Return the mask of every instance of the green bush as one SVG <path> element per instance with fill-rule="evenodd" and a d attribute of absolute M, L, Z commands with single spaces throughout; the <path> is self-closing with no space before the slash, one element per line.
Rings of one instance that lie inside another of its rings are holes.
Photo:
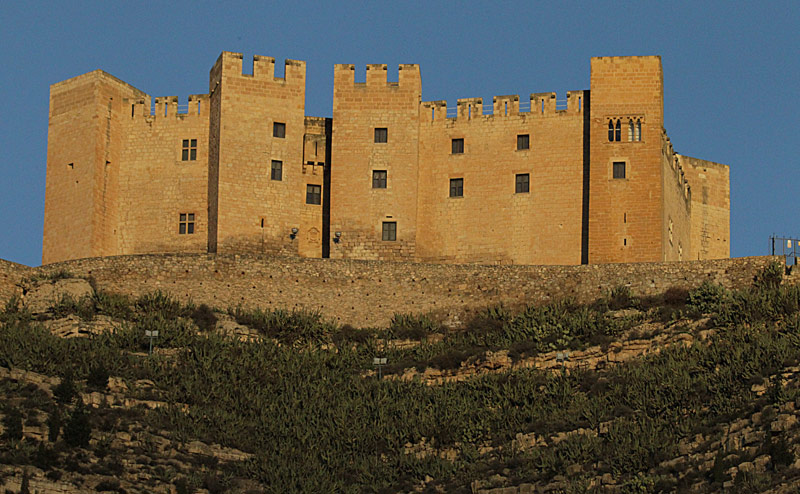
<path fill-rule="evenodd" d="M 687 305 L 698 310 L 702 313 L 707 314 L 718 312 L 721 306 L 727 302 L 729 298 L 729 293 L 725 288 L 720 285 L 712 283 L 708 281 L 704 281 L 699 287 L 689 291 Z"/>
<path fill-rule="evenodd" d="M 633 306 L 635 302 L 629 287 L 625 285 L 620 285 L 613 288 L 612 289 L 609 295 L 608 307 L 612 310 L 626 309 Z"/>

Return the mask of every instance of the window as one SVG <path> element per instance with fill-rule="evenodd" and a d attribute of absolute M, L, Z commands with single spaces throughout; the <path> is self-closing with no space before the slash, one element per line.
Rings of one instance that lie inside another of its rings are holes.
<path fill-rule="evenodd" d="M 382 241 L 396 241 L 396 222 L 382 222 Z"/>
<path fill-rule="evenodd" d="M 529 173 L 524 174 L 517 174 L 515 182 L 515 193 L 529 193 Z"/>
<path fill-rule="evenodd" d="M 463 197 L 463 178 L 457 178 L 455 179 L 450 179 L 450 190 L 449 197 Z"/>
<path fill-rule="evenodd" d="M 387 188 L 387 171 L 383 170 L 374 170 L 372 178 L 372 187 L 378 189 L 383 189 Z"/>
<path fill-rule="evenodd" d="M 271 165 L 271 180 L 282 181 L 282 161 L 276 160 L 272 160 Z"/>
<path fill-rule="evenodd" d="M 182 142 L 182 161 L 195 161 L 197 154 L 197 139 L 184 139 Z"/>
<path fill-rule="evenodd" d="M 285 123 L 275 122 L 273 124 L 273 137 L 280 138 L 285 138 L 285 132 L 286 128 Z"/>
<path fill-rule="evenodd" d="M 629 119 L 628 124 L 628 141 L 634 142 L 633 141 L 635 140 L 634 135 L 634 121 Z"/>
<path fill-rule="evenodd" d="M 517 135 L 517 150 L 528 150 L 529 148 L 529 134 L 525 134 L 521 135 Z"/>
<path fill-rule="evenodd" d="M 195 228 L 195 217 L 194 213 L 179 213 L 179 234 L 194 234 Z"/>
<path fill-rule="evenodd" d="M 321 185 L 313 185 L 309 184 L 307 187 L 306 203 L 308 204 L 321 205 Z"/>
<path fill-rule="evenodd" d="M 614 179 L 626 179 L 626 162 L 622 161 L 618 162 L 613 162 L 613 171 L 612 169 Z"/>
<path fill-rule="evenodd" d="M 451 148 L 451 153 L 454 154 L 463 154 L 464 152 L 464 139 L 462 138 L 455 138 L 457 139 L 452 139 Z"/>
<path fill-rule="evenodd" d="M 635 141 L 641 141 L 641 136 L 642 124 L 641 119 L 637 119 L 636 123 L 635 134 Z"/>
<path fill-rule="evenodd" d="M 388 143 L 388 128 L 374 128 L 374 143 Z"/>
<path fill-rule="evenodd" d="M 608 126 L 608 138 L 609 142 L 621 142 L 621 119 L 610 119 Z"/>

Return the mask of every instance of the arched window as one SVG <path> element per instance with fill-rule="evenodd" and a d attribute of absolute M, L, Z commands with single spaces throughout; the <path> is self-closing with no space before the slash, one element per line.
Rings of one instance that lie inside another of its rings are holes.
<path fill-rule="evenodd" d="M 615 129 L 615 141 L 619 142 L 620 140 L 621 142 L 621 120 L 617 118 Z"/>
<path fill-rule="evenodd" d="M 629 119 L 628 126 L 628 141 L 634 141 L 634 124 L 633 120 Z"/>
<path fill-rule="evenodd" d="M 608 138 L 609 142 L 613 142 L 614 140 L 614 131 L 613 120 L 609 120 L 608 125 Z"/>
<path fill-rule="evenodd" d="M 637 141 L 641 141 L 641 128 L 642 126 L 641 119 L 637 119 L 635 133 L 635 140 Z"/>

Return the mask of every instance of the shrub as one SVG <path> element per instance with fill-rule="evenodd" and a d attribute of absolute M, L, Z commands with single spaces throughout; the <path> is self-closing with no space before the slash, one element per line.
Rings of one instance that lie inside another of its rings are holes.
<path fill-rule="evenodd" d="M 753 285 L 758 288 L 774 289 L 780 286 L 782 282 L 785 269 L 782 263 L 777 262 L 772 262 L 765 267 L 759 274 L 757 274 Z"/>
<path fill-rule="evenodd" d="M 625 285 L 620 285 L 613 288 L 610 293 L 608 305 L 611 310 L 617 310 L 629 308 L 633 305 L 634 301 L 630 288 Z"/>
<path fill-rule="evenodd" d="M 3 418 L 3 424 L 4 430 L 2 436 L 3 439 L 11 441 L 17 441 L 22 439 L 23 435 L 23 427 L 22 416 L 20 412 L 17 408 L 10 408 L 5 411 L 5 415 Z"/>
<path fill-rule="evenodd" d="M 347 343 L 365 344 L 373 338 L 375 332 L 364 329 L 357 329 L 351 325 L 345 324 L 338 329 L 340 330 L 333 334 L 333 340 L 339 347 Z"/>
<path fill-rule="evenodd" d="M 722 304 L 729 298 L 729 294 L 727 290 L 720 285 L 712 283 L 708 281 L 704 281 L 699 287 L 689 291 L 687 305 L 700 311 L 705 314 L 717 312 Z"/>
<path fill-rule="evenodd" d="M 74 400 L 78 393 L 76 386 L 71 373 L 67 373 L 61 380 L 59 384 L 53 388 L 53 394 L 57 401 L 62 404 L 70 404 Z"/>
<path fill-rule="evenodd" d="M 191 318 L 201 331 L 210 331 L 215 329 L 218 318 L 212 309 L 207 304 L 201 304 L 192 311 Z"/>
<path fill-rule="evenodd" d="M 109 379 L 109 370 L 101 363 L 97 363 L 90 366 L 87 378 L 87 385 L 94 389 L 103 390 L 107 388 Z"/>
<path fill-rule="evenodd" d="M 74 314 L 79 316 L 82 320 L 91 320 L 94 318 L 96 311 L 93 297 L 85 296 L 77 300 L 69 294 L 64 293 L 56 304 L 51 307 L 51 312 L 57 317 L 63 317 Z"/>
<path fill-rule="evenodd" d="M 441 326 L 425 315 L 421 314 L 405 314 L 395 313 L 392 318 L 389 329 L 390 333 L 394 338 L 405 339 L 420 340 L 431 334 L 436 333 L 441 331 Z"/>
<path fill-rule="evenodd" d="M 133 302 L 126 295 L 108 292 L 100 290 L 96 290 L 94 296 L 94 302 L 98 312 L 117 319 L 129 320 L 133 318 Z"/>
<path fill-rule="evenodd" d="M 65 424 L 63 434 L 65 443 L 72 447 L 84 447 L 88 446 L 91 436 L 91 426 L 89 420 L 89 414 L 82 405 L 78 405 L 72 412 L 69 419 Z"/>

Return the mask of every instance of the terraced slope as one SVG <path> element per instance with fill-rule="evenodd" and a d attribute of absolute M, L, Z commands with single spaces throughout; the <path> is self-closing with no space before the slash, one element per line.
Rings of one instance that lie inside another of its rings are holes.
<path fill-rule="evenodd" d="M 781 285 L 780 271 L 768 269 L 750 289 L 730 292 L 709 283 L 691 292 L 671 290 L 659 297 L 639 298 L 621 286 L 590 306 L 563 301 L 515 312 L 492 306 L 460 332 L 449 331 L 425 316 L 397 315 L 389 328 L 342 328 L 311 313 L 186 306 L 159 292 L 135 299 L 94 290 L 88 281 L 69 279 L 69 273 L 31 282 L 24 299 L 10 302 L 0 317 L 0 385 L 3 439 L 0 445 L 0 488 L 10 492 L 342 492 L 721 492 L 796 492 L 800 486 L 800 430 L 796 421 L 800 404 L 800 287 Z M 159 331 L 152 356 L 145 331 Z M 378 370 L 372 361 L 377 356 L 388 359 Z"/>

